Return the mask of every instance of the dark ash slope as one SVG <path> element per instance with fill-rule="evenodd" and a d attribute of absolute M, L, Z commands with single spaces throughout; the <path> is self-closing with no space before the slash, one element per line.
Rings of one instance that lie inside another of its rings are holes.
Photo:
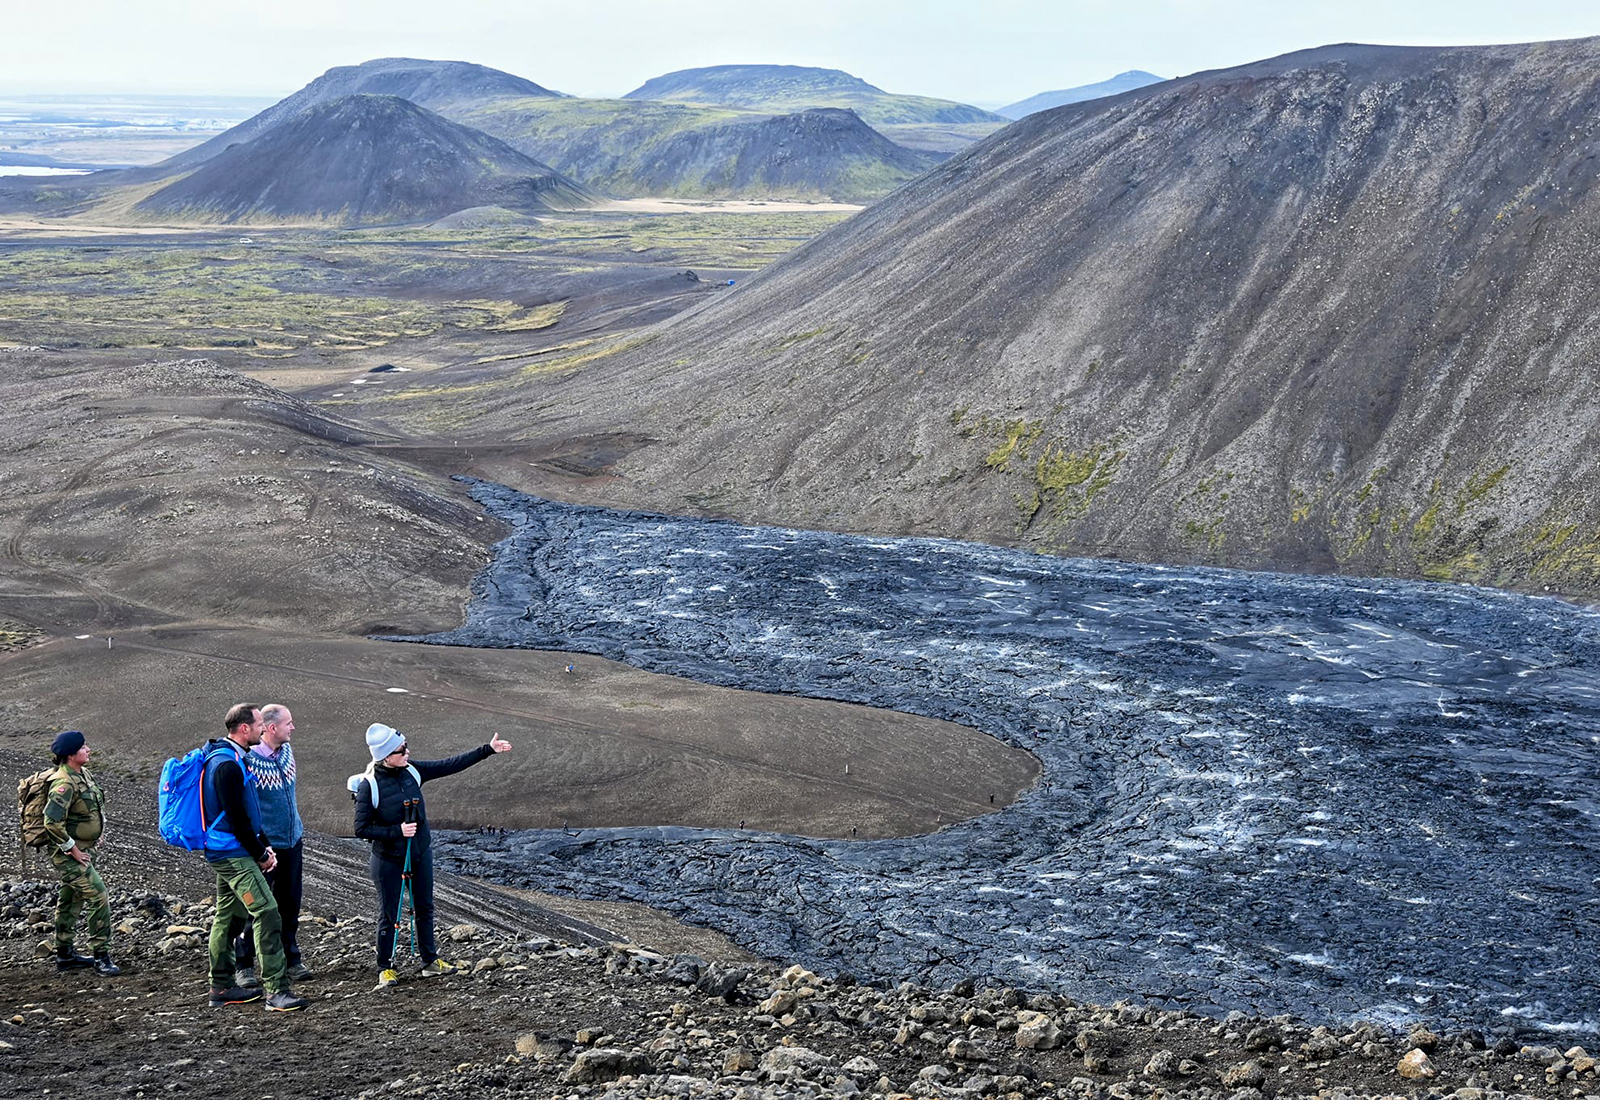
<path fill-rule="evenodd" d="M 608 361 L 562 391 L 601 424 L 613 417 L 662 441 L 625 461 L 615 499 L 832 528 L 964 535 L 1068 553 L 1450 578 L 1600 592 L 1600 397 L 1595 376 L 1600 200 L 1593 168 L 1600 113 L 1600 39 L 1458 50 L 1331 46 L 1034 115 L 933 171 L 700 312 L 671 323 L 647 349 Z"/>
<path fill-rule="evenodd" d="M 253 140 L 231 148 L 136 205 L 141 213 L 222 221 L 325 219 L 345 224 L 432 219 L 467 207 L 495 205 L 521 211 L 571 207 L 585 204 L 589 197 L 581 187 L 498 141 L 393 96 L 355 95 L 316 105 Z"/>

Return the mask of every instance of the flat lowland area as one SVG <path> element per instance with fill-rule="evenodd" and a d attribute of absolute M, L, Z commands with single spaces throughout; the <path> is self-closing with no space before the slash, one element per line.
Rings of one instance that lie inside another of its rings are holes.
<path fill-rule="evenodd" d="M 451 648 L 249 629 L 173 624 L 86 638 L 61 637 L 0 657 L 12 728 L 69 724 L 91 732 L 100 769 L 154 781 L 159 761 L 220 732 L 220 714 L 232 699 L 283 700 L 295 711 L 302 812 L 310 828 L 349 836 L 352 816 L 345 778 L 368 764 L 362 731 L 378 720 L 406 731 L 416 759 L 434 759 L 482 745 L 496 730 L 514 743 L 514 751 L 428 788 L 430 820 L 442 828 L 524 828 L 688 825 L 861 838 L 919 833 L 991 809 L 1034 781 L 1036 760 L 961 726 L 847 704 L 744 692 L 646 673 L 601 659 L 533 651 Z"/>

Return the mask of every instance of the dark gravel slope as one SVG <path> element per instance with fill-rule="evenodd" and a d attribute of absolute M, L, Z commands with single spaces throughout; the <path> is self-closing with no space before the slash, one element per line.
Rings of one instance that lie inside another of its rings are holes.
<path fill-rule="evenodd" d="M 561 415 L 627 425 L 661 440 L 621 464 L 617 501 L 830 528 L 963 535 L 1056 551 L 1175 561 L 1408 575 L 1600 592 L 1600 389 L 1590 368 L 1600 344 L 1592 318 L 1600 268 L 1600 192 L 1591 165 L 1600 121 L 1600 40 L 1453 49 L 1327 47 L 1033 115 L 927 174 L 699 312 L 676 319 L 647 347 L 561 384 Z"/>

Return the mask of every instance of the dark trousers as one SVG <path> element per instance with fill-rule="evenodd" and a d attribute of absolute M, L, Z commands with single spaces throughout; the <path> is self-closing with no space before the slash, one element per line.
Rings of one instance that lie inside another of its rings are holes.
<path fill-rule="evenodd" d="M 266 877 L 280 913 L 282 943 L 287 965 L 292 966 L 301 961 L 301 952 L 296 940 L 303 893 L 302 872 L 303 839 L 288 849 L 274 849 L 278 859 L 277 865 Z M 252 921 L 247 919 L 235 936 L 234 949 L 236 964 L 241 967 L 255 966 L 255 951 Z"/>
<path fill-rule="evenodd" d="M 403 864 L 386 860 L 373 853 L 369 860 L 369 870 L 376 889 L 378 905 L 377 920 L 377 960 L 380 968 L 388 968 L 392 962 L 398 933 L 404 937 L 403 946 L 410 946 L 408 923 L 400 911 Z M 430 848 L 412 851 L 411 866 L 418 954 L 425 965 L 438 958 L 434 924 L 434 879 Z"/>

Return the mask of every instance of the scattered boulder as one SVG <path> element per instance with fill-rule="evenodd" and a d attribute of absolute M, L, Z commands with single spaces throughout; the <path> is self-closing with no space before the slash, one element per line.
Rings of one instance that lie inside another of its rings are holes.
<path fill-rule="evenodd" d="M 701 976 L 696 987 L 708 997 L 720 998 L 730 1004 L 735 1001 L 741 984 L 749 977 L 749 971 L 742 968 L 736 968 L 724 970 L 713 968 Z"/>
<path fill-rule="evenodd" d="M 761 1002 L 757 1010 L 764 1015 L 780 1016 L 792 1010 L 798 1002 L 798 998 L 794 991 L 786 989 L 780 989 Z"/>
<path fill-rule="evenodd" d="M 1017 1029 L 1014 1043 L 1018 1049 L 1044 1050 L 1054 1049 L 1061 1044 L 1061 1034 L 1059 1026 L 1048 1016 L 1042 1013 L 1030 1010 L 1022 1010 L 1017 1013 Z"/>
<path fill-rule="evenodd" d="M 610 1081 L 626 1074 L 638 1074 L 648 1072 L 651 1068 L 649 1059 L 643 1054 L 612 1047 L 603 1047 L 581 1051 L 561 1079 L 564 1083 L 583 1084 Z"/>
<path fill-rule="evenodd" d="M 969 1061 L 983 1061 L 988 1059 L 990 1053 L 983 1046 L 964 1037 L 959 1037 L 952 1040 L 946 1047 L 946 1055 L 953 1059 Z"/>
<path fill-rule="evenodd" d="M 832 1068 L 835 1064 L 831 1057 L 802 1046 L 779 1046 L 768 1052 L 761 1058 L 760 1069 L 768 1076 L 780 1073 L 810 1077 L 821 1071 Z"/>
<path fill-rule="evenodd" d="M 518 1036 L 515 1041 L 515 1049 L 517 1054 L 524 1057 L 531 1057 L 542 1065 L 563 1059 L 573 1046 L 572 1040 L 539 1032 L 527 1032 Z"/>
<path fill-rule="evenodd" d="M 1168 1078 L 1179 1076 L 1179 1059 L 1175 1053 L 1168 1049 L 1162 1049 L 1155 1052 L 1148 1061 L 1142 1071 L 1145 1076 L 1150 1076 Z"/>
<path fill-rule="evenodd" d="M 1426 1080 L 1437 1076 L 1437 1068 L 1426 1052 L 1418 1048 L 1414 1048 L 1401 1058 L 1396 1068 L 1400 1076 L 1413 1080 Z"/>
<path fill-rule="evenodd" d="M 1225 1088 L 1259 1088 L 1265 1084 L 1267 1077 L 1266 1070 L 1258 1060 L 1253 1059 L 1230 1066 L 1222 1075 L 1221 1082 Z"/>
<path fill-rule="evenodd" d="M 1411 1029 L 1407 1037 L 1407 1043 L 1411 1047 L 1431 1054 L 1436 1048 L 1439 1041 L 1439 1036 L 1431 1030 L 1422 1026 L 1418 1026 Z"/>
<path fill-rule="evenodd" d="M 1283 1047 L 1283 1037 L 1281 1032 L 1277 1027 L 1270 1024 L 1265 1024 L 1250 1029 L 1246 1034 L 1244 1040 L 1245 1049 L 1251 1051 L 1269 1051 Z"/>
<path fill-rule="evenodd" d="M 710 964 L 700 955 L 684 953 L 675 955 L 665 970 L 663 976 L 669 980 L 686 985 L 693 985 L 699 982 L 702 975 L 709 970 Z"/>

